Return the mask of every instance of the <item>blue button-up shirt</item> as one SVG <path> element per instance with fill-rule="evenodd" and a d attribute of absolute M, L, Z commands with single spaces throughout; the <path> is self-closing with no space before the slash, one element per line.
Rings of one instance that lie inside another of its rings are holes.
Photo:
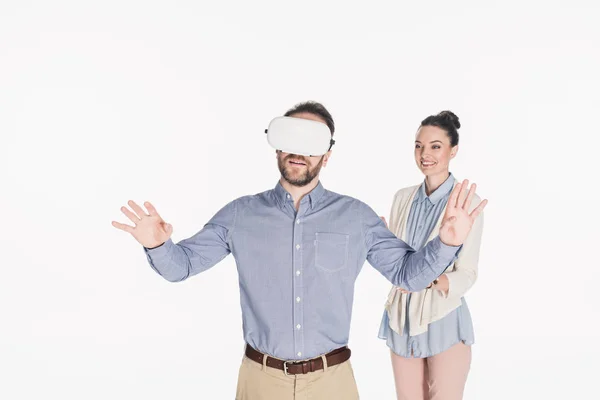
<path fill-rule="evenodd" d="M 452 262 L 458 247 L 444 245 L 438 237 L 418 252 L 396 237 L 370 207 L 356 199 L 325 190 L 320 183 L 301 200 L 297 212 L 291 196 L 279 182 L 274 189 L 258 194 L 239 198 L 226 205 L 195 235 L 176 244 L 169 240 L 156 249 L 145 249 L 150 266 L 168 281 L 181 281 L 210 268 L 231 253 L 236 261 L 239 276 L 244 338 L 249 345 L 270 356 L 286 360 L 301 360 L 315 357 L 348 344 L 355 281 L 366 260 L 392 283 L 412 291 L 422 290 Z"/>

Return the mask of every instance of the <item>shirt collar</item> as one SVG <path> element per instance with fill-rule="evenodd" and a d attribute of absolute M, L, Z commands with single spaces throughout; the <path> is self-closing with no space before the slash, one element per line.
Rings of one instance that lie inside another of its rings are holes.
<path fill-rule="evenodd" d="M 307 197 L 311 208 L 314 207 L 323 195 L 325 191 L 323 186 L 320 181 L 319 181 L 316 187 L 304 197 Z M 292 197 L 282 185 L 280 181 L 278 181 L 274 190 L 277 201 L 283 206 L 287 202 L 292 201 Z"/>
<path fill-rule="evenodd" d="M 449 176 L 445 182 L 432 193 L 428 197 L 426 194 L 425 182 L 422 183 L 416 195 L 416 201 L 421 202 L 428 200 L 433 204 L 437 204 L 441 200 L 449 193 L 451 192 L 454 186 L 455 180 L 451 172 Z"/>

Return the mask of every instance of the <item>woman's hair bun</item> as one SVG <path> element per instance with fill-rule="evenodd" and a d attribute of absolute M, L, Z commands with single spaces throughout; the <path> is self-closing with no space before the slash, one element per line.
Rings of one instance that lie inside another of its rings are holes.
<path fill-rule="evenodd" d="M 438 114 L 439 117 L 444 119 L 451 123 L 454 128 L 458 130 L 461 126 L 459 119 L 453 112 L 449 111 L 443 111 Z"/>
<path fill-rule="evenodd" d="M 459 137 L 458 130 L 461 126 L 459 119 L 453 112 L 447 110 L 441 112 L 436 115 L 431 115 L 423 120 L 421 123 L 421 127 L 428 126 L 435 126 L 445 130 L 450 139 L 450 143 L 452 147 L 458 145 L 459 141 Z"/>

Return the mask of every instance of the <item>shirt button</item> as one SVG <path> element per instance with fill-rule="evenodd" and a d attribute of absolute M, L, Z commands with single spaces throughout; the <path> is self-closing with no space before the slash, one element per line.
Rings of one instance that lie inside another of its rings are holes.
<path fill-rule="evenodd" d="M 298 276 L 302 273 L 298 270 L 296 272 L 297 277 Z"/>
<path fill-rule="evenodd" d="M 289 199 L 291 197 L 290 194 L 287 194 L 286 198 L 287 197 Z"/>
<path fill-rule="evenodd" d="M 300 352 L 298 352 L 297 355 L 299 357 L 303 354 Z"/>
<path fill-rule="evenodd" d="M 299 330 L 301 329 L 301 325 L 299 324 L 295 327 Z"/>
<path fill-rule="evenodd" d="M 296 303 L 297 301 L 299 303 L 301 300 L 300 296 L 299 298 L 298 296 L 296 299 Z"/>
<path fill-rule="evenodd" d="M 298 243 L 296 246 L 296 249 L 300 249 L 300 245 Z"/>
<path fill-rule="evenodd" d="M 300 224 L 300 219 L 297 219 L 296 222 L 298 224 Z"/>

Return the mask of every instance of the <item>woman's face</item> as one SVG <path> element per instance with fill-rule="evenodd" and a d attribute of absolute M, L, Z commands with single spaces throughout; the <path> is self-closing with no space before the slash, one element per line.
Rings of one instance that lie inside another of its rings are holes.
<path fill-rule="evenodd" d="M 433 126 L 422 126 L 417 132 L 415 143 L 415 160 L 418 167 L 425 176 L 431 176 L 443 173 L 447 173 L 449 169 L 449 162 L 456 154 L 458 150 L 458 146 L 451 147 L 450 142 L 450 138 L 444 129 Z"/>

